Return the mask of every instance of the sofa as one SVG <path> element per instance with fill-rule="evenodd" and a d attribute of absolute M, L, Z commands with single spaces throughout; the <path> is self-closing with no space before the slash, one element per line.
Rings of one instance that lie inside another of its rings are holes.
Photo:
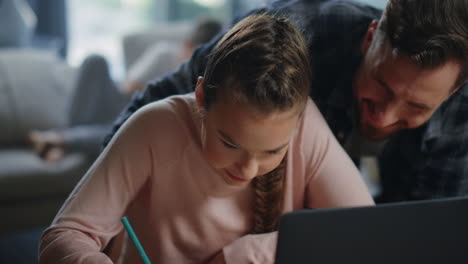
<path fill-rule="evenodd" d="M 32 149 L 27 136 L 28 132 L 34 129 L 43 130 L 65 128 L 68 123 L 68 108 L 73 91 L 77 70 L 68 65 L 54 53 L 22 48 L 0 48 L 0 215 L 0 235 L 15 231 L 32 229 L 49 225 L 65 200 L 74 187 L 96 158 L 96 153 L 71 153 L 66 155 L 64 159 L 54 163 L 47 163 L 41 160 Z M 125 63 L 127 68 L 143 53 L 145 49 L 162 40 L 183 41 L 190 29 L 190 24 L 176 24 L 174 25 L 161 25 L 148 31 L 133 32 L 123 37 L 122 41 Z"/>
<path fill-rule="evenodd" d="M 67 125 L 67 107 L 73 87 L 76 70 L 67 65 L 53 53 L 21 48 L 0 49 L 0 203 L 0 234 L 42 226 L 49 224 L 71 190 L 88 168 L 95 158 L 84 153 L 74 153 L 53 164 L 47 163 L 41 160 L 32 149 L 27 138 L 27 133 L 33 129 L 44 130 L 62 128 Z"/>

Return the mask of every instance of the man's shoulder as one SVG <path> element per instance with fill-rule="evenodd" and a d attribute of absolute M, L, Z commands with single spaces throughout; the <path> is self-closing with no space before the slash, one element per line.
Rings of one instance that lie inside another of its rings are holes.
<path fill-rule="evenodd" d="M 364 4 L 356 1 L 348 0 L 324 0 L 326 1 L 321 1 L 320 10 L 323 15 L 328 16 L 345 16 L 353 18 L 354 17 L 368 17 L 379 18 L 382 12 L 381 10 L 370 5 Z"/>
<path fill-rule="evenodd" d="M 438 111 L 440 111 L 439 115 L 435 116 L 431 122 L 436 122 L 440 123 L 443 134 L 464 135 L 468 128 L 468 83 L 466 83 L 442 105 Z"/>
<path fill-rule="evenodd" d="M 466 132 L 468 129 L 468 84 L 464 84 L 460 89 L 438 108 L 427 123 L 421 128 L 421 132 L 422 140 L 423 148 L 427 151 L 434 151 L 441 148 L 446 148 L 449 144 L 451 149 L 457 146 L 460 147 L 466 147 L 466 143 L 460 144 L 460 142 L 468 142 L 468 135 Z"/>
<path fill-rule="evenodd" d="M 367 30 L 370 23 L 374 20 L 378 20 L 381 15 L 381 11 L 373 7 L 352 1 L 338 0 L 331 1 L 325 1 L 320 7 L 319 16 L 316 22 L 314 35 L 315 39 L 322 38 L 332 37 L 334 38 L 339 37 L 343 38 L 346 42 L 353 40 L 361 39 Z"/>
<path fill-rule="evenodd" d="M 363 20 L 370 21 L 373 19 L 378 19 L 381 15 L 382 11 L 371 6 L 350 0 L 296 0 L 294 1 L 278 1 L 273 3 L 269 8 L 270 11 L 281 15 L 286 15 L 296 22 L 300 28 L 308 30 L 310 27 L 319 29 L 324 26 L 333 26 L 352 27 L 354 23 L 358 23 Z"/>

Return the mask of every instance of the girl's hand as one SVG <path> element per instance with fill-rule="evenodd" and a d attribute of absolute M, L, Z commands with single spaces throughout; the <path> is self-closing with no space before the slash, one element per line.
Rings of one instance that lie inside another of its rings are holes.
<path fill-rule="evenodd" d="M 221 250 L 216 256 L 211 259 L 211 261 L 209 261 L 209 264 L 223 264 L 227 263 L 225 262 L 223 250 Z"/>

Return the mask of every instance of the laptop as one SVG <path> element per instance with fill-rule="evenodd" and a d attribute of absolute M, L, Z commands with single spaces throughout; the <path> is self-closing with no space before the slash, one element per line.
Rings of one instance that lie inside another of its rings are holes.
<path fill-rule="evenodd" d="M 297 211 L 284 215 L 280 220 L 278 242 L 276 256 L 276 263 L 296 264 L 300 263 L 323 264 L 342 264 L 346 263 L 369 264 L 415 264 L 419 263 L 430 264 L 449 264 L 468 263 L 468 195 L 467 197 L 387 204 L 371 207 L 307 210 Z"/>

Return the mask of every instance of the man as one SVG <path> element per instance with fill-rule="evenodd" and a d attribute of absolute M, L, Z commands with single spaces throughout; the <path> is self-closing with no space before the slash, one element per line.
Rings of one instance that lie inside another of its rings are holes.
<path fill-rule="evenodd" d="M 438 198 L 468 194 L 468 134 L 463 133 L 468 127 L 468 22 L 468 0 L 390 0 L 383 14 L 377 9 L 349 1 L 303 1 L 280 1 L 267 8 L 271 12 L 292 17 L 310 41 L 309 47 L 313 69 L 312 97 L 325 117 L 335 135 L 355 161 L 364 155 L 376 154 L 379 158 L 383 192 L 378 201 L 382 202 Z M 190 61 L 182 65 L 178 71 L 147 87 L 145 91 L 134 98 L 126 110 L 117 121 L 114 132 L 129 115 L 145 104 L 174 94 L 191 92 L 198 76 L 203 75 L 207 55 L 217 42 L 220 36 L 195 51 Z"/>

